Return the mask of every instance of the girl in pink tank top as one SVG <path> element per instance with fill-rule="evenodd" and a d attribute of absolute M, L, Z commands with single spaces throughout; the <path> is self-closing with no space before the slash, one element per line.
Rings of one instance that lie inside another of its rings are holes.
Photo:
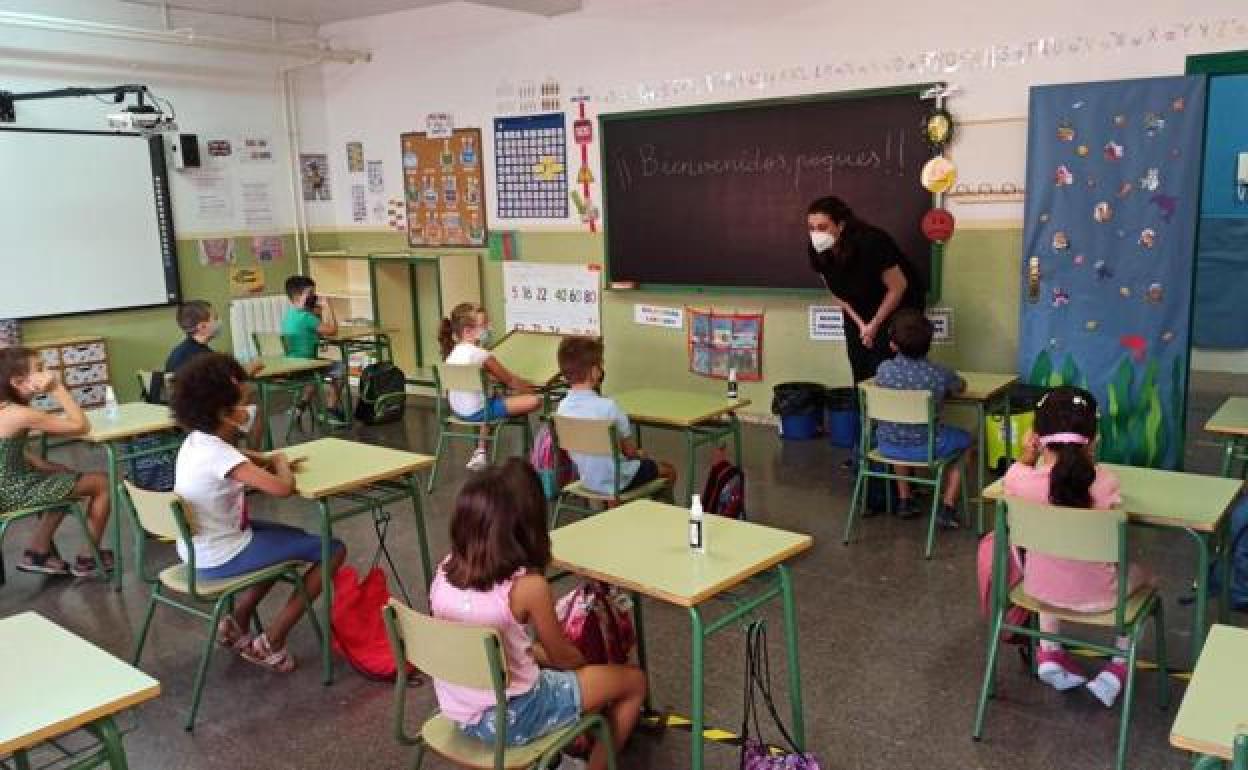
<path fill-rule="evenodd" d="M 1060 387 L 1047 394 L 1037 407 L 1033 433 L 1026 437 L 1023 456 L 1009 468 L 1003 482 L 1005 494 L 1071 508 L 1107 509 L 1121 503 L 1118 478 L 1094 462 L 1094 445 L 1097 428 L 1097 404 L 1091 393 L 1074 387 Z M 1113 564 L 1071 560 L 1038 553 L 1028 553 L 1024 565 L 1024 587 L 1029 595 L 1053 606 L 1085 613 L 1112 610 L 1117 604 L 1117 566 Z M 1061 692 L 1084 684 L 1106 707 L 1112 706 L 1121 691 L 1126 675 L 1125 660 L 1117 656 L 1090 682 L 1080 665 L 1057 643 L 1041 639 L 1038 655 L 1038 677 Z M 1152 579 L 1135 565 L 1130 565 L 1128 595 Z M 1052 614 L 1040 612 L 1039 629 L 1049 633 L 1060 633 L 1060 620 Z M 1125 649 L 1129 640 L 1120 636 L 1117 647 Z"/>
<path fill-rule="evenodd" d="M 470 478 L 458 495 L 451 525 L 451 554 L 441 563 L 431 586 L 430 605 L 437 618 L 495 629 L 501 641 L 508 675 L 506 712 L 500 714 L 493 691 L 463 687 L 435 679 L 435 692 L 442 712 L 470 736 L 493 745 L 503 727 L 507 745 L 523 745 L 568 726 L 586 712 L 605 709 L 617 750 L 634 729 L 646 692 L 646 674 L 632 665 L 587 665 L 579 651 L 567 640 L 556 618 L 551 589 L 543 574 L 552 560 L 546 502 L 538 476 L 526 462 L 515 457 L 500 468 L 490 468 Z M 594 746 L 587 767 L 596 770 L 606 768 L 606 746 Z"/>

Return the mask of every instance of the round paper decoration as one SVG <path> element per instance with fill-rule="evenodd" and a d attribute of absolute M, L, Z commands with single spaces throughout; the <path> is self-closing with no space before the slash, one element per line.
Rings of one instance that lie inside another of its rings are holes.
<path fill-rule="evenodd" d="M 925 138 L 928 143 L 936 147 L 942 146 L 950 141 L 953 134 L 954 125 L 952 115 L 946 110 L 942 108 L 933 111 L 925 120 L 923 129 Z"/>
<path fill-rule="evenodd" d="M 957 177 L 956 168 L 952 162 L 943 156 L 938 155 L 929 160 L 924 166 L 921 172 L 921 183 L 929 191 L 935 193 L 944 193 L 953 187 Z"/>
<path fill-rule="evenodd" d="M 925 236 L 933 242 L 944 243 L 951 237 L 955 228 L 955 219 L 950 212 L 942 208 L 932 208 L 924 215 L 921 221 L 921 229 Z"/>

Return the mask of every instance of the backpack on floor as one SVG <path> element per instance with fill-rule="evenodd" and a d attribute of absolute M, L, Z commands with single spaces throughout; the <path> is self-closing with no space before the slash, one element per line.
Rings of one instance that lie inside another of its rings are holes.
<path fill-rule="evenodd" d="M 575 466 L 567 452 L 561 449 L 556 449 L 553 432 L 548 422 L 543 422 L 537 431 L 530 454 L 530 461 L 538 475 L 548 500 L 555 500 L 564 486 L 578 478 Z"/>
<path fill-rule="evenodd" d="M 717 448 L 701 498 L 705 512 L 742 520 L 748 519 L 745 509 L 745 478 L 742 470 L 727 460 L 725 451 Z"/>
<path fill-rule="evenodd" d="M 977 577 L 981 614 L 986 617 L 990 616 L 992 605 L 992 578 L 995 544 L 995 532 L 989 532 L 980 539 L 977 555 Z M 1008 563 L 1007 589 L 1011 589 L 1021 583 L 1023 578 L 1021 557 L 1017 548 L 1011 548 Z M 1011 604 L 1006 611 L 1004 621 L 1012 625 L 1022 626 L 1027 624 L 1031 613 L 1026 608 Z M 1026 644 L 1026 638 L 1008 631 L 1002 631 L 1001 638 L 1003 642 L 1015 644 Z"/>
<path fill-rule="evenodd" d="M 386 574 L 380 567 L 375 566 L 360 580 L 356 568 L 343 564 L 334 575 L 334 597 L 331 611 L 332 647 L 350 666 L 364 677 L 380 681 L 394 681 L 396 667 L 384 623 L 382 609 L 391 597 Z M 409 677 L 413 671 L 409 664 L 407 673 Z"/>
<path fill-rule="evenodd" d="M 1248 609 L 1248 498 L 1244 498 L 1237 503 L 1231 514 L 1230 531 L 1230 557 L 1231 565 L 1230 592 L 1231 606 L 1238 611 Z M 1210 595 L 1215 597 L 1219 594 L 1222 583 L 1220 560 L 1216 560 L 1210 566 L 1210 572 L 1208 584 Z"/>
<path fill-rule="evenodd" d="M 628 663 L 637 640 L 632 615 L 632 599 L 627 593 L 614 586 L 598 581 L 585 581 L 556 602 L 555 611 L 565 634 L 583 655 L 588 664 Z"/>
<path fill-rule="evenodd" d="M 384 361 L 370 364 L 363 369 L 360 376 L 359 399 L 355 409 L 355 418 L 368 425 L 378 425 L 402 420 L 406 403 L 406 378 L 404 373 L 391 362 Z"/>

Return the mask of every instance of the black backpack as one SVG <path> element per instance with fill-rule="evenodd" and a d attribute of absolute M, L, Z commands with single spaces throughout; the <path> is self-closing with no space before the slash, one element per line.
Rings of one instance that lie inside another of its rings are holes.
<path fill-rule="evenodd" d="M 359 398 L 354 414 L 356 419 L 368 425 L 376 425 L 400 421 L 404 414 L 406 398 L 406 378 L 403 372 L 391 362 L 377 362 L 364 367 L 360 376 Z"/>
<path fill-rule="evenodd" d="M 742 469 L 724 459 L 719 459 L 712 466 L 701 498 L 706 512 L 740 520 L 746 520 L 745 501 L 745 479 Z"/>

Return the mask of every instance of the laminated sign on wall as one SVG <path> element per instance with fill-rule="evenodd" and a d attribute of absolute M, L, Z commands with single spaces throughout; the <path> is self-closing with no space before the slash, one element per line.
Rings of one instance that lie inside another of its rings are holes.
<path fill-rule="evenodd" d="M 506 325 L 507 332 L 515 329 L 575 335 L 600 336 L 600 269 L 597 265 L 553 264 L 507 261 L 502 263 L 503 269 Z"/>
<path fill-rule="evenodd" d="M 837 306 L 819 306 L 811 305 L 809 309 L 809 336 L 812 341 L 845 341 L 845 324 L 842 311 Z M 951 344 L 953 340 L 953 310 L 947 307 L 930 307 L 925 312 L 933 327 L 933 343 L 938 344 Z"/>

